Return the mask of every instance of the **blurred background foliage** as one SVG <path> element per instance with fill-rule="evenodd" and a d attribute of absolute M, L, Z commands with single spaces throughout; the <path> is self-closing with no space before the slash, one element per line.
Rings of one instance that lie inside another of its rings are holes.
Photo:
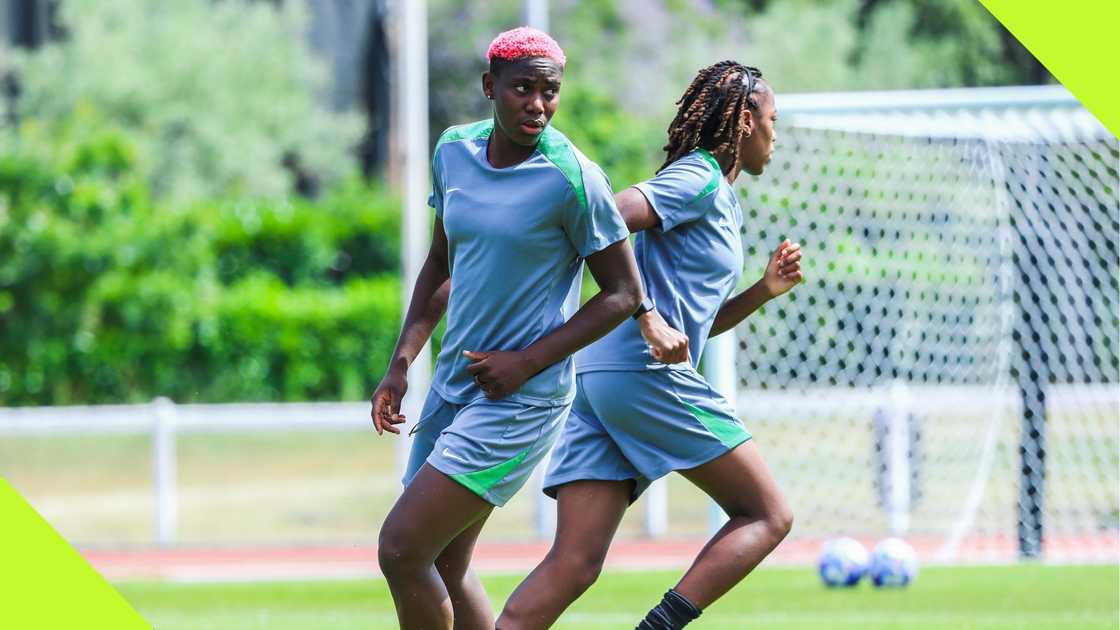
<path fill-rule="evenodd" d="M 400 323 L 399 204 L 387 183 L 391 158 L 361 169 L 356 155 L 371 125 L 388 117 L 367 105 L 394 100 L 368 91 L 348 108 L 326 101 L 332 72 L 306 37 L 313 14 L 306 3 L 253 1 L 66 0 L 50 3 L 50 35 L 34 46 L 0 49 L 0 71 L 6 78 L 0 133 L 0 405 L 141 402 L 163 394 L 179 401 L 359 399 L 368 395 L 384 368 Z M 664 133 L 678 98 L 698 68 L 728 57 L 759 67 L 779 92 L 1039 83 L 1051 80 L 1043 68 L 974 0 L 626 0 L 618 2 L 552 1 L 551 29 L 570 57 L 556 125 L 608 173 L 616 189 L 650 176 L 663 155 Z M 431 139 L 447 126 L 488 116 L 479 85 L 489 38 L 519 22 L 519 1 L 431 0 L 429 4 Z M 386 13 L 370 10 L 371 32 Z M 363 64 L 386 62 L 365 54 Z"/>
<path fill-rule="evenodd" d="M 399 216 L 397 201 L 380 187 L 351 178 L 338 182 L 314 202 L 298 197 L 222 196 L 172 204 L 154 194 L 137 157 L 141 153 L 127 129 L 101 118 L 92 108 L 78 107 L 71 119 L 48 125 L 25 119 L 15 141 L 0 154 L 0 400 L 8 404 L 49 404 L 144 400 L 161 393 L 180 401 L 361 398 L 369 378 L 387 362 L 399 316 L 398 246 Z"/>
<path fill-rule="evenodd" d="M 15 114 L 21 119 L 53 124 L 67 121 L 78 108 L 90 107 L 126 134 L 137 154 L 132 167 L 144 178 L 153 195 L 172 203 L 227 195 L 284 196 L 290 188 L 290 176 L 283 159 L 286 154 L 296 154 L 301 163 L 324 179 L 338 178 L 353 170 L 351 150 L 362 132 L 362 119 L 353 113 L 329 113 L 315 101 L 329 80 L 325 66 L 309 53 L 303 38 L 306 16 L 299 3 L 232 2 L 163 2 L 159 0 L 68 0 L 58 4 L 57 18 L 64 32 L 59 39 L 28 54 L 16 54 L 14 64 L 20 87 Z"/>

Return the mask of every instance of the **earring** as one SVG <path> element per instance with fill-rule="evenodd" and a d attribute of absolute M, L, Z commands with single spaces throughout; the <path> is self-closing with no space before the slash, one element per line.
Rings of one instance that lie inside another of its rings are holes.
<path fill-rule="evenodd" d="M 751 137 L 751 133 L 752 132 L 748 131 L 745 134 L 746 139 Z"/>

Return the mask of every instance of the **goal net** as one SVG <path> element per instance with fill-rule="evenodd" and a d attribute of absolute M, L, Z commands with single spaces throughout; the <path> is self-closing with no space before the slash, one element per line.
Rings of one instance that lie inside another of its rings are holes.
<path fill-rule="evenodd" d="M 785 236 L 803 244 L 805 283 L 738 326 L 734 365 L 738 408 L 795 508 L 794 540 L 849 535 L 872 541 L 891 534 L 905 535 L 924 557 L 948 561 L 992 561 L 1022 556 L 1071 561 L 1116 560 L 1120 510 L 1118 456 L 1120 409 L 1118 249 L 1120 213 L 1117 140 L 1061 86 L 780 97 L 776 156 L 763 176 L 741 180 L 748 279 L 758 278 L 768 255 Z"/>

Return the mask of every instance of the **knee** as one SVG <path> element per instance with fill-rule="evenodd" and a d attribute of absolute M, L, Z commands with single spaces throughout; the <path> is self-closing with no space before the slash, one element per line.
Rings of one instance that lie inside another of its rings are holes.
<path fill-rule="evenodd" d="M 748 522 L 762 526 L 773 547 L 779 544 L 791 531 L 793 524 L 793 513 L 787 501 L 782 496 L 774 501 L 769 501 L 764 507 L 744 505 L 737 509 L 728 510 L 728 516 L 733 518 L 738 517 Z"/>
<path fill-rule="evenodd" d="M 783 540 L 789 534 L 792 529 L 794 519 L 792 510 L 787 502 L 783 500 L 773 509 L 769 510 L 765 518 L 768 530 L 774 540 L 775 545 Z"/>
<path fill-rule="evenodd" d="M 581 593 L 589 588 L 598 578 L 601 573 L 605 557 L 601 554 L 586 552 L 567 552 L 556 556 L 552 559 L 558 564 L 569 582 L 574 589 Z"/>
<path fill-rule="evenodd" d="M 378 562 L 382 573 L 387 579 L 408 571 L 410 567 L 419 563 L 419 559 L 416 554 L 415 546 L 410 543 L 406 535 L 397 531 L 387 523 L 382 529 L 379 535 L 378 546 Z"/>

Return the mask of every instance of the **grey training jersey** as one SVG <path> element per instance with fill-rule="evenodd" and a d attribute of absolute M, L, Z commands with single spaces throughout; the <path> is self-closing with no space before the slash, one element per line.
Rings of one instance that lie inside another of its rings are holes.
<path fill-rule="evenodd" d="M 433 193 L 429 202 L 443 222 L 448 239 L 451 288 L 447 314 L 447 327 L 432 386 L 446 401 L 462 404 L 484 396 L 465 367 L 471 362 L 461 355 L 463 351 L 522 350 L 563 324 L 578 308 L 582 259 L 627 237 L 628 232 L 616 208 L 609 182 L 600 169 L 583 155 L 561 133 L 550 126 L 542 132 L 536 151 L 522 163 L 501 169 L 491 166 L 485 153 L 494 122 L 489 120 L 451 128 L 441 135 L 433 156 Z M 568 404 L 574 396 L 573 361 L 569 357 L 537 374 L 505 400 L 545 406 Z"/>
<path fill-rule="evenodd" d="M 665 369 L 690 369 L 697 366 L 716 315 L 739 281 L 744 261 L 740 234 L 742 214 L 736 194 L 724 177 L 714 157 L 705 149 L 697 149 L 666 167 L 653 178 L 635 186 L 647 199 L 662 223 L 659 227 L 643 231 L 636 236 L 634 250 L 646 293 L 654 299 L 657 309 L 668 324 L 689 337 L 690 364 L 665 365 L 654 361 L 635 320 L 629 319 L 604 337 L 577 353 L 577 371 Z"/>

